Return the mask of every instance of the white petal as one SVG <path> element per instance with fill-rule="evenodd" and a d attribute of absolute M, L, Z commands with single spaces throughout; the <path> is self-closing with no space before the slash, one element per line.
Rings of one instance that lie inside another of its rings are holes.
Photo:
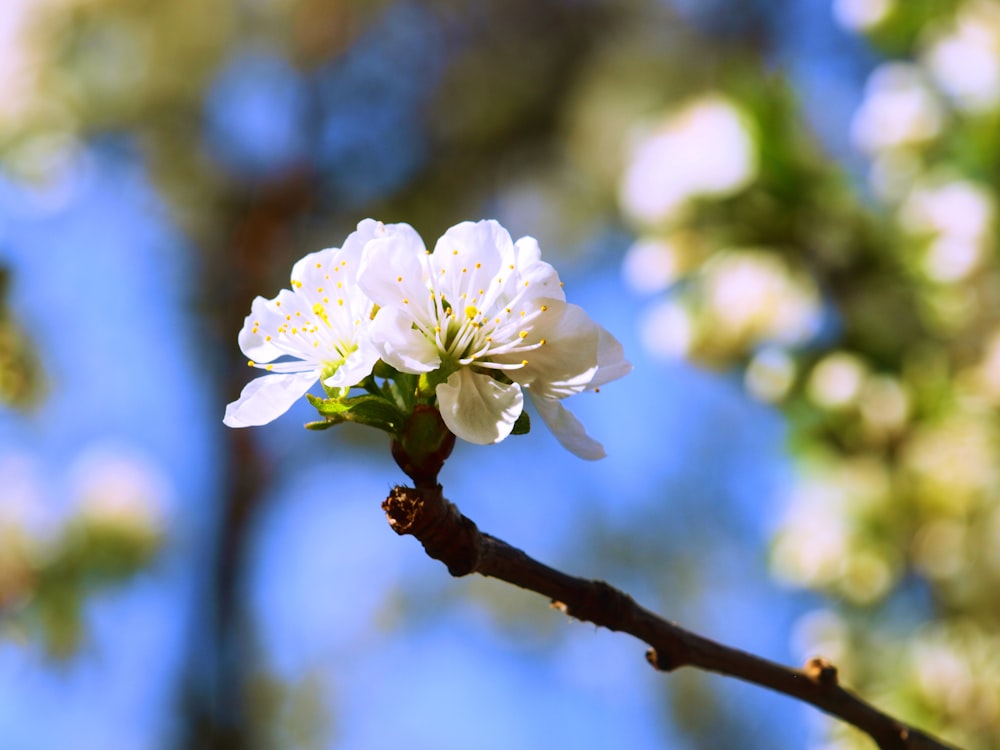
<path fill-rule="evenodd" d="M 328 248 L 308 254 L 294 264 L 291 274 L 293 289 L 299 284 L 304 288 L 311 291 L 318 286 L 323 286 L 324 275 L 328 273 L 334 262 L 336 248 Z"/>
<path fill-rule="evenodd" d="M 550 264 L 540 260 L 540 249 L 536 240 L 532 237 L 522 237 L 515 244 L 518 285 L 517 291 L 529 294 L 532 298 L 545 297 L 565 301 L 565 295 L 557 272 Z"/>
<path fill-rule="evenodd" d="M 537 396 L 551 398 L 563 398 L 586 389 L 598 371 L 599 357 L 600 326 L 593 322 L 581 307 L 567 303 L 558 318 L 541 318 L 538 325 L 532 332 L 533 337 L 545 338 L 546 343 L 536 350 L 525 353 L 524 358 L 529 363 L 521 369 L 510 372 L 511 378 L 525 385 L 530 385 Z"/>
<path fill-rule="evenodd" d="M 510 434 L 517 419 L 523 409 L 523 395 L 518 384 L 503 384 L 486 375 L 476 373 L 468 368 L 462 368 L 451 375 L 448 381 L 437 386 L 436 393 L 442 418 L 449 430 L 462 439 L 475 444 L 489 444 L 499 442 Z"/>
<path fill-rule="evenodd" d="M 384 237 L 376 237 L 368 242 L 362 254 L 357 280 L 359 287 L 380 307 L 395 307 L 412 306 L 414 310 L 423 309 L 430 293 L 426 284 L 427 264 L 425 248 L 419 236 L 407 225 L 392 225 L 406 228 Z"/>
<path fill-rule="evenodd" d="M 594 388 L 622 377 L 631 372 L 633 368 L 631 363 L 625 359 L 623 347 L 612 334 L 602 327 L 599 327 L 598 359 L 598 370 L 588 385 L 589 388 Z"/>
<path fill-rule="evenodd" d="M 482 306 L 482 298 L 494 292 L 498 273 L 503 274 L 501 262 L 504 257 L 513 258 L 513 244 L 509 234 L 500 224 L 492 220 L 476 222 L 463 222 L 448 229 L 437 242 L 433 254 L 434 284 L 453 304 L 458 302 L 463 291 L 468 294 L 468 303 L 473 303 L 473 298 L 479 298 L 478 306 Z"/>
<path fill-rule="evenodd" d="M 586 460 L 596 460 L 605 457 L 606 453 L 602 445 L 589 436 L 581 423 L 557 400 L 538 397 L 529 388 L 529 395 L 538 412 L 550 430 L 564 447 L 575 455 Z"/>
<path fill-rule="evenodd" d="M 343 245 L 343 252 L 349 257 L 359 261 L 367 242 L 378 237 L 386 236 L 387 232 L 384 224 L 368 217 L 357 224 L 357 229 L 348 236 Z"/>
<path fill-rule="evenodd" d="M 252 360 L 259 362 L 269 362 L 286 353 L 272 342 L 267 340 L 268 335 L 273 338 L 274 333 L 284 320 L 284 315 L 274 305 L 274 301 L 258 296 L 252 302 L 250 314 L 245 318 L 244 325 L 238 336 L 238 342 L 241 349 L 246 356 Z"/>
<path fill-rule="evenodd" d="M 403 311 L 390 307 L 384 307 L 379 310 L 369 330 L 371 339 L 386 363 L 403 372 L 414 373 L 430 372 L 440 366 L 441 362 L 436 344 L 421 332 L 413 328 L 413 319 Z"/>
<path fill-rule="evenodd" d="M 324 385 L 331 387 L 350 387 L 358 384 L 370 374 L 374 365 L 380 357 L 379 351 L 366 336 L 358 341 L 358 348 L 347 357 L 341 366 L 337 368 L 333 375 L 324 381 Z"/>
<path fill-rule="evenodd" d="M 291 374 L 272 374 L 259 377 L 251 381 L 244 387 L 238 400 L 227 405 L 223 423 L 230 427 L 241 427 L 265 425 L 285 413 L 295 401 L 302 397 L 318 379 L 319 373 L 315 371 Z"/>

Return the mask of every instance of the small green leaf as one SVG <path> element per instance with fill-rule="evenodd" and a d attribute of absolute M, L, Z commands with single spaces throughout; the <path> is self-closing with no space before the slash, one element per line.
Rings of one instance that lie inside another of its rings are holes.
<path fill-rule="evenodd" d="M 527 411 L 523 410 L 515 422 L 511 435 L 521 435 L 529 433 L 531 425 L 530 424 L 530 418 Z"/>
<path fill-rule="evenodd" d="M 345 420 L 331 419 L 325 419 L 323 420 L 309 422 L 304 425 L 306 429 L 317 431 L 325 430 L 342 423 Z"/>
<path fill-rule="evenodd" d="M 330 398 L 326 399 L 315 396 L 311 394 L 306 394 L 310 404 L 314 406 L 321 415 L 329 417 L 338 416 L 342 415 L 348 408 L 345 400 Z"/>
<path fill-rule="evenodd" d="M 350 398 L 332 399 L 322 399 L 307 393 L 308 399 L 321 415 L 334 424 L 347 421 L 363 424 L 380 429 L 394 435 L 402 426 L 406 419 L 405 413 L 395 404 L 382 396 L 370 395 L 362 395 Z M 309 427 L 309 429 L 327 429 L 323 427 Z"/>
<path fill-rule="evenodd" d="M 344 416 L 347 420 L 369 425 L 385 431 L 394 435 L 403 425 L 407 417 L 397 405 L 381 397 L 372 395 L 370 396 L 361 396 L 347 400 L 349 407 Z"/>

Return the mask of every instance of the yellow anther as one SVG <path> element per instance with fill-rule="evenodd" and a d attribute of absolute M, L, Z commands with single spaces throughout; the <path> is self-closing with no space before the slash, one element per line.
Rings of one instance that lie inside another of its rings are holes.
<path fill-rule="evenodd" d="M 403 279 L 402 275 L 397 277 L 397 282 L 402 283 Z"/>
<path fill-rule="evenodd" d="M 542 338 L 539 342 L 540 345 L 545 345 L 546 343 L 546 339 Z"/>
<path fill-rule="evenodd" d="M 319 262 L 316 263 L 316 268 L 322 268 L 322 264 Z"/>
<path fill-rule="evenodd" d="M 548 308 L 547 305 L 542 305 L 540 309 L 543 312 L 547 311 Z"/>
<path fill-rule="evenodd" d="M 482 264 L 477 262 L 475 266 L 476 269 L 480 269 Z"/>
<path fill-rule="evenodd" d="M 342 298 L 338 298 L 338 306 L 343 306 L 344 304 L 344 299 Z"/>
<path fill-rule="evenodd" d="M 478 309 L 473 305 L 466 306 L 465 313 L 467 318 L 471 319 L 475 318 L 478 313 Z"/>
<path fill-rule="evenodd" d="M 266 341 L 270 342 L 272 338 L 270 335 L 267 335 L 265 338 Z"/>
<path fill-rule="evenodd" d="M 268 364 L 265 369 L 268 371 L 272 371 L 273 370 L 273 366 L 272 364 Z"/>
<path fill-rule="evenodd" d="M 404 298 L 403 301 L 404 304 L 408 304 L 409 302 L 410 301 L 406 298 Z"/>
<path fill-rule="evenodd" d="M 458 249 L 454 249 L 452 254 L 457 256 L 459 254 L 459 250 Z"/>
<path fill-rule="evenodd" d="M 522 331 L 518 334 L 521 339 L 525 339 L 528 335 L 528 331 Z"/>
<path fill-rule="evenodd" d="M 325 310 L 322 304 L 318 302 L 314 304 L 312 309 L 314 314 L 321 316 L 325 315 Z"/>
<path fill-rule="evenodd" d="M 528 360 L 525 359 L 521 361 L 521 365 L 524 366 L 525 366 L 528 364 Z"/>
<path fill-rule="evenodd" d="M 248 366 L 251 367 L 255 367 L 256 365 L 255 361 L 251 360 L 248 361 Z"/>
<path fill-rule="evenodd" d="M 324 292 L 324 288 L 322 287 L 317 287 L 317 293 L 321 294 Z"/>

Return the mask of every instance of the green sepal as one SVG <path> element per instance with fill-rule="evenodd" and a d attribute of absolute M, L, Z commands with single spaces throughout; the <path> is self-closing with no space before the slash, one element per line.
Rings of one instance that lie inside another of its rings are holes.
<path fill-rule="evenodd" d="M 373 395 L 362 395 L 350 398 L 332 399 L 322 399 L 307 393 L 308 400 L 326 420 L 335 424 L 346 421 L 362 424 L 380 429 L 394 435 L 401 429 L 406 420 L 406 416 L 400 408 L 390 401 L 382 397 Z"/>
<path fill-rule="evenodd" d="M 512 431 L 511 435 L 519 435 L 528 434 L 531 427 L 530 418 L 526 410 L 522 410 L 522 411 L 515 422 Z"/>
<path fill-rule="evenodd" d="M 306 429 L 317 431 L 325 430 L 343 422 L 345 420 L 327 419 L 309 422 L 304 425 Z"/>

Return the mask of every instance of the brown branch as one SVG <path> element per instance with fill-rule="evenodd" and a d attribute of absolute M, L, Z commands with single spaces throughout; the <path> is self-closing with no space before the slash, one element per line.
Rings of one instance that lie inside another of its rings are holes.
<path fill-rule="evenodd" d="M 394 531 L 401 535 L 413 535 L 422 543 L 428 555 L 444 563 L 453 576 L 459 577 L 474 573 L 504 581 L 550 598 L 554 607 L 572 617 L 616 631 L 628 633 L 651 646 L 646 659 L 658 670 L 669 671 L 688 665 L 760 685 L 806 702 L 868 734 L 882 750 L 957 750 L 953 747 L 884 713 L 839 685 L 836 667 L 820 658 L 813 658 L 800 671 L 721 644 L 684 629 L 643 608 L 628 595 L 604 582 L 574 577 L 547 566 L 501 540 L 479 531 L 476 525 L 443 497 L 441 486 L 416 489 L 396 486 L 382 506 Z"/>

